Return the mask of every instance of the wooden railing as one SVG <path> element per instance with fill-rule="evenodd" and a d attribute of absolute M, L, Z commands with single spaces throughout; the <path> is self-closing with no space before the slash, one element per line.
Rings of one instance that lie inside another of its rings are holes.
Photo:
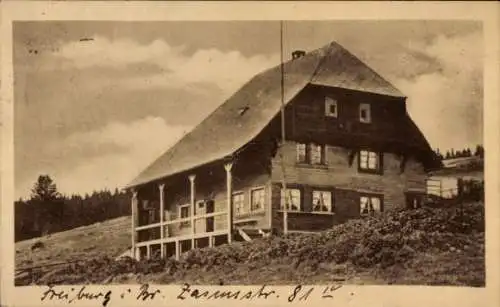
<path fill-rule="evenodd" d="M 230 231 L 227 226 L 228 222 L 224 221 L 224 226 L 217 230 L 217 224 L 214 218 L 212 230 L 207 230 L 204 226 L 203 231 L 196 231 L 196 222 L 200 220 L 205 220 L 228 214 L 224 211 L 210 213 L 196 215 L 183 218 L 179 218 L 141 226 L 135 228 L 134 232 L 160 230 L 152 235 L 150 233 L 142 240 L 136 241 L 133 253 L 136 255 L 137 249 L 146 248 L 146 253 L 145 257 L 150 258 L 153 253 L 152 247 L 160 248 L 160 255 L 163 257 L 170 254 L 175 255 L 175 259 L 179 259 L 180 254 L 191 249 L 199 247 L 202 245 L 210 247 L 217 245 L 221 238 L 225 242 L 229 242 L 231 236 Z M 165 227 L 186 222 L 192 223 L 185 230 L 178 233 L 171 233 Z M 168 245 L 173 243 L 173 250 Z M 183 243 L 189 242 L 187 248 Z M 139 258 L 142 258 L 140 249 L 139 251 Z"/>
<path fill-rule="evenodd" d="M 136 227 L 135 230 L 137 231 L 155 228 L 165 226 L 176 224 L 184 222 L 191 222 L 192 218 L 191 217 L 186 217 L 188 218 L 180 218 L 172 220 L 169 220 L 161 222 L 145 225 Z M 227 215 L 227 212 L 223 211 L 219 212 L 217 212 L 200 215 L 196 215 L 193 217 L 193 221 L 196 222 L 197 220 L 211 218 L 209 217 L 214 217 L 218 216 Z"/>

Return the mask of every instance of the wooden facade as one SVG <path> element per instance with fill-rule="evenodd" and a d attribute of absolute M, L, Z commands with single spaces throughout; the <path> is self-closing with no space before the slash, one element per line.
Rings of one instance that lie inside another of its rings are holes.
<path fill-rule="evenodd" d="M 406 96 L 339 44 L 333 42 L 309 53 L 297 52 L 290 61 L 264 71 L 252 78 L 188 134 L 145 169 L 127 186 L 134 191 L 132 200 L 133 224 L 132 248 L 136 257 L 147 257 L 157 253 L 164 257 L 173 256 L 178 258 L 183 251 L 194 248 L 229 243 L 235 240 L 250 240 L 254 237 L 292 231 L 318 231 L 366 214 L 375 214 L 400 207 L 414 206 L 425 192 L 426 172 L 441 165 L 422 133 L 407 113 Z"/>
<path fill-rule="evenodd" d="M 405 99 L 319 86 L 308 86 L 286 106 L 286 142 L 281 144 L 280 115 L 276 116 L 256 138 L 230 157 L 137 187 L 133 211 L 136 215 L 133 247 L 138 258 L 148 257 L 157 252 L 165 257 L 172 256 L 179 257 L 180 253 L 189 249 L 227 243 L 237 239 L 249 241 L 253 236 L 281 232 L 286 228 L 290 231 L 315 231 L 327 229 L 348 219 L 360 217 L 368 203 L 372 212 L 381 212 L 406 205 L 410 196 L 425 193 L 426 169 L 419 153 L 407 142 L 401 141 L 406 113 Z M 291 207 L 286 210 L 287 227 L 284 227 L 284 199 L 290 199 Z M 373 169 L 363 169 L 363 163 L 368 164 L 371 158 L 377 166 Z M 282 195 L 282 181 L 287 183 L 287 195 Z M 368 104 L 368 111 L 361 114 Z M 293 202 L 299 205 L 293 209 Z M 364 115 L 368 120 L 359 117 Z"/>

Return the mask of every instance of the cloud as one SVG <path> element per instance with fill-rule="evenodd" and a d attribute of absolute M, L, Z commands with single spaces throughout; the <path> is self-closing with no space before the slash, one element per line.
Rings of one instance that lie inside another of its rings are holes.
<path fill-rule="evenodd" d="M 28 55 L 17 62 L 17 80 L 20 100 L 16 104 L 16 114 L 22 114 L 16 120 L 16 188 L 19 195 L 25 195 L 38 174 L 47 173 L 54 177 L 63 192 L 83 192 L 126 184 L 186 131 L 198 121 L 253 75 L 280 62 L 276 54 L 247 56 L 239 51 L 227 51 L 206 47 L 191 51 L 183 46 L 174 46 L 163 39 L 141 44 L 131 39 L 110 39 L 95 35 L 94 41 L 86 42 L 75 41 L 65 42 L 56 50 L 42 52 L 36 56 Z M 481 31 L 463 32 L 445 35 L 413 37 L 413 34 L 383 37 L 371 35 L 373 42 L 361 41 L 349 32 L 341 43 L 392 82 L 408 96 L 408 110 L 433 146 L 445 150 L 452 147 L 457 148 L 480 142 L 482 137 L 482 94 L 483 40 Z M 329 28 L 326 35 L 331 35 Z M 311 37 L 318 36 L 311 32 Z"/>
<path fill-rule="evenodd" d="M 482 142 L 483 98 L 483 49 L 482 32 L 476 31 L 465 35 L 457 36 L 439 36 L 427 43 L 421 41 L 408 46 L 410 54 L 417 52 L 422 55 L 420 61 L 414 61 L 411 66 L 406 66 L 405 76 L 400 76 L 394 80 L 395 85 L 403 91 L 408 97 L 408 110 L 430 142 L 433 147 L 438 147 L 444 150 L 474 145 Z M 409 78 L 408 70 L 420 71 Z M 434 64 L 428 69 L 421 69 L 430 62 Z"/>
<path fill-rule="evenodd" d="M 123 38 L 115 40 L 110 40 L 104 37 L 96 36 L 93 41 L 73 41 L 65 44 L 53 55 L 58 59 L 66 63 L 66 68 L 75 68 L 80 69 L 96 67 L 106 67 L 116 69 L 123 69 L 130 65 L 140 64 L 149 65 L 154 65 L 160 69 L 161 73 L 139 75 L 126 78 L 125 84 L 136 88 L 167 87 L 181 87 L 199 83 L 211 83 L 226 91 L 233 91 L 255 74 L 279 63 L 278 55 L 264 55 L 258 54 L 248 57 L 243 55 L 238 51 L 231 51 L 225 52 L 214 48 L 197 50 L 192 54 L 187 54 L 185 46 L 170 46 L 165 40 L 155 40 L 148 44 L 142 45 L 132 40 Z"/>
<path fill-rule="evenodd" d="M 60 191 L 64 193 L 85 193 L 105 188 L 113 189 L 117 187 L 122 187 L 128 183 L 155 159 L 176 142 L 183 135 L 190 130 L 191 126 L 176 126 L 168 125 L 162 118 L 154 117 L 146 117 L 127 124 L 115 122 L 110 123 L 102 128 L 86 132 L 75 133 L 64 139 L 49 145 L 51 151 L 63 151 L 65 160 L 74 160 L 70 167 L 63 165 L 53 166 L 49 169 L 39 169 L 38 174 L 46 173 L 51 175 L 57 184 Z M 18 195 L 28 196 L 29 189 L 36 178 L 29 178 L 32 180 L 17 187 Z M 122 150 L 107 150 L 108 147 L 116 147 Z"/>

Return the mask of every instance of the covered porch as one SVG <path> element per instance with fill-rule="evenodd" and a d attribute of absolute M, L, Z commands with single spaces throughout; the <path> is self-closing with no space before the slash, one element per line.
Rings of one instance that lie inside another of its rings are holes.
<path fill-rule="evenodd" d="M 131 254 L 138 260 L 154 257 L 174 257 L 178 260 L 182 253 L 195 248 L 210 247 L 233 242 L 233 208 L 232 199 L 233 190 L 232 161 L 224 161 L 223 168 L 218 164 L 219 170 L 206 172 L 211 175 L 204 176 L 204 170 L 178 176 L 175 182 L 167 179 L 149 183 L 139 188 L 132 189 L 132 247 Z M 204 189 L 206 181 L 220 183 L 219 194 Z"/>

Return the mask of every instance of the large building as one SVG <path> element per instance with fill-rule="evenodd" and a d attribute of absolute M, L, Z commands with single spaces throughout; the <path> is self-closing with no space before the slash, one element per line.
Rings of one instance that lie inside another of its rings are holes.
<path fill-rule="evenodd" d="M 136 257 L 148 257 L 157 252 L 164 256 L 178 256 L 182 252 L 192 248 L 218 245 L 241 239 L 249 240 L 254 236 L 282 232 L 323 230 L 345 220 L 409 205 L 421 201 L 421 195 L 425 193 L 427 171 L 441 165 L 425 138 L 407 113 L 405 96 L 391 84 L 340 45 L 334 42 L 308 53 L 294 52 L 292 59 L 255 76 L 196 127 L 137 176 L 127 187 L 133 191 L 133 250 Z"/>

